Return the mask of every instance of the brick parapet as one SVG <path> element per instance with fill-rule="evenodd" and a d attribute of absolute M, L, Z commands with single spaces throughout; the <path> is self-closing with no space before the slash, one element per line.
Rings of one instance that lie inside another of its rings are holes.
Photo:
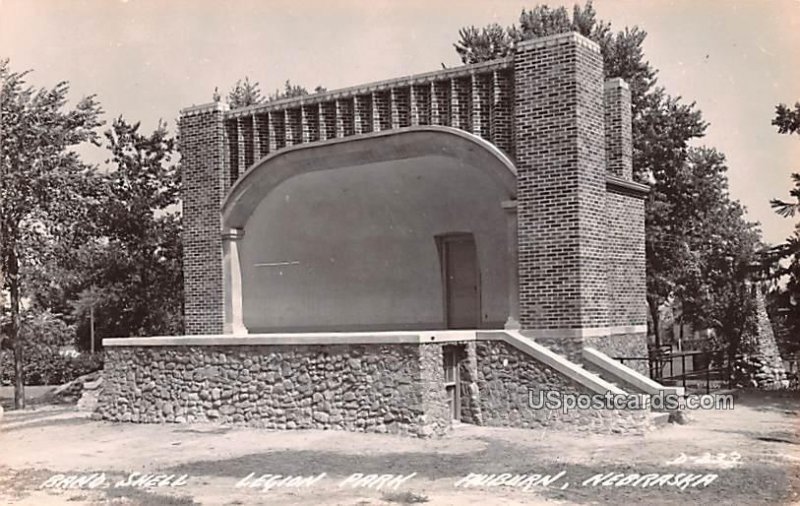
<path fill-rule="evenodd" d="M 631 94 L 628 84 L 620 78 L 615 78 L 606 81 L 604 87 L 604 95 L 606 135 L 606 163 L 609 174 L 627 180 L 632 180 L 632 127 Z"/>
<path fill-rule="evenodd" d="M 183 174 L 183 256 L 186 333 L 191 334 L 220 333 L 223 329 L 223 300 L 220 216 L 219 212 L 229 184 L 229 172 L 226 168 L 226 139 L 223 115 L 226 108 L 217 103 L 183 110 L 179 121 L 181 159 Z"/>
<path fill-rule="evenodd" d="M 524 328 L 542 329 L 608 327 L 608 300 L 605 258 L 605 206 L 606 186 L 602 59 L 595 43 L 576 34 L 562 34 L 519 44 L 514 59 L 515 105 L 514 114 L 515 151 L 518 176 L 518 217 L 520 322 Z"/>

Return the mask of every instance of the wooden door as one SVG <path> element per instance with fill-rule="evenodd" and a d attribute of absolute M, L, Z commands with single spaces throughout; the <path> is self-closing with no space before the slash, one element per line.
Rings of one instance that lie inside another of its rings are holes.
<path fill-rule="evenodd" d="M 445 306 L 445 315 L 446 327 L 450 329 L 475 329 L 479 327 L 480 317 L 480 295 L 479 270 L 475 240 L 470 233 L 443 237 L 441 245 Z"/>

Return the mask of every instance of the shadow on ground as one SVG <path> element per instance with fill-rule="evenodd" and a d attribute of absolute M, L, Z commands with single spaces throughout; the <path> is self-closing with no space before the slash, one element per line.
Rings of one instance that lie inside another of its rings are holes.
<path fill-rule="evenodd" d="M 648 465 L 610 465 L 605 469 L 592 466 L 559 463 L 557 459 L 546 461 L 531 453 L 529 448 L 521 448 L 488 438 L 481 438 L 487 445 L 483 450 L 470 455 L 435 453 L 407 453 L 372 455 L 357 455 L 325 451 L 279 451 L 255 454 L 227 460 L 211 460 L 176 466 L 165 472 L 195 476 L 231 477 L 237 480 L 251 474 L 310 475 L 325 471 L 330 476 L 344 478 L 354 473 L 399 474 L 405 475 L 415 472 L 427 479 L 450 479 L 454 483 L 470 473 L 491 474 L 537 474 L 554 476 L 565 470 L 565 476 L 548 489 L 537 491 L 552 499 L 568 501 L 580 504 L 703 504 L 760 505 L 787 504 L 800 488 L 800 478 L 797 470 L 764 465 L 726 470 L 697 468 L 681 469 Z M 598 474 L 615 473 L 646 475 L 650 473 L 663 474 L 686 473 L 719 475 L 711 485 L 683 489 L 668 485 L 645 488 L 628 486 L 583 485 L 584 481 Z M 569 486 L 562 490 L 561 486 L 568 482 Z"/>

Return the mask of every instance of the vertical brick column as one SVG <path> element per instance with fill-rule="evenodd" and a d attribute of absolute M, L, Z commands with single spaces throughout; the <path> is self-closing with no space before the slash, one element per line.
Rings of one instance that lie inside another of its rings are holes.
<path fill-rule="evenodd" d="M 575 33 L 566 33 L 524 42 L 517 47 L 514 63 L 515 101 L 514 123 L 516 159 L 518 174 L 518 221 L 520 304 L 520 325 L 532 336 L 560 343 L 569 357 L 579 350 L 585 336 L 608 334 L 608 300 L 605 258 L 605 209 L 606 185 L 602 58 L 597 44 Z"/>
<path fill-rule="evenodd" d="M 471 77 L 471 121 L 472 133 L 485 139 L 490 139 L 490 118 L 491 107 L 490 102 L 492 94 L 492 74 L 473 74 Z"/>
<path fill-rule="evenodd" d="M 615 78 L 606 81 L 604 87 L 606 151 L 606 159 L 608 174 L 628 180 L 632 180 L 632 141 L 631 94 L 628 84 L 620 78 Z"/>
<path fill-rule="evenodd" d="M 462 78 L 455 78 L 451 80 L 450 99 L 450 119 L 449 123 L 451 127 L 469 131 L 470 127 L 468 117 L 469 119 L 469 81 Z"/>
<path fill-rule="evenodd" d="M 262 125 L 257 114 L 252 114 L 254 115 L 250 116 L 252 136 L 252 145 L 253 157 L 255 161 L 259 160 L 261 157 L 262 148 L 261 150 L 261 142 L 262 136 L 261 129 Z"/>
<path fill-rule="evenodd" d="M 411 85 L 409 88 L 409 122 L 410 126 L 418 126 L 420 123 L 420 105 L 419 107 L 420 98 L 419 94 L 415 86 Z"/>
<path fill-rule="evenodd" d="M 605 81 L 604 91 L 606 134 L 606 159 L 608 180 L 606 197 L 607 243 L 606 256 L 609 298 L 610 337 L 587 338 L 587 344 L 613 357 L 647 357 L 646 263 L 645 252 L 645 203 L 648 187 L 632 182 L 632 150 L 631 101 L 629 86 L 620 78 Z M 644 362 L 630 364 L 646 375 L 648 369 Z"/>
<path fill-rule="evenodd" d="M 391 93 L 387 91 L 388 92 L 374 92 L 372 95 L 372 109 L 373 119 L 372 117 L 373 131 L 377 132 L 390 129 L 392 128 L 392 119 L 390 101 L 391 103 Z"/>
<path fill-rule="evenodd" d="M 320 140 L 326 140 L 336 138 L 336 106 L 335 102 L 327 102 L 319 104 L 320 126 Z"/>
<path fill-rule="evenodd" d="M 513 92 L 512 75 L 505 70 L 501 71 L 498 70 L 493 72 L 491 119 L 491 139 L 494 144 L 508 154 L 513 156 Z"/>
<path fill-rule="evenodd" d="M 285 146 L 293 146 L 302 142 L 301 120 L 301 112 L 299 108 L 295 109 L 286 109 L 284 112 L 284 118 Z"/>
<path fill-rule="evenodd" d="M 183 260 L 186 334 L 217 334 L 223 331 L 224 308 L 223 295 L 222 232 L 220 225 L 220 209 L 230 182 L 225 169 L 225 151 L 224 112 L 227 108 L 223 103 L 211 104 L 184 109 L 179 120 L 181 161 L 183 172 Z"/>
<path fill-rule="evenodd" d="M 269 152 L 274 152 L 279 149 L 284 147 L 284 128 L 282 112 L 268 112 L 268 140 Z"/>
<path fill-rule="evenodd" d="M 391 128 L 396 129 L 406 127 L 410 125 L 410 113 L 409 88 L 391 88 Z"/>
<path fill-rule="evenodd" d="M 431 89 L 429 85 L 416 85 L 411 87 L 414 92 L 414 98 L 412 110 L 415 110 L 416 118 L 416 122 L 411 124 L 427 125 L 431 124 Z"/>
<path fill-rule="evenodd" d="M 373 99 L 372 94 L 368 94 L 364 95 L 358 95 L 354 97 L 354 133 L 359 134 L 368 133 L 374 131 L 373 122 Z"/>
<path fill-rule="evenodd" d="M 266 113 L 255 115 L 256 122 L 258 125 L 257 134 L 259 138 L 259 144 L 260 148 L 258 152 L 257 159 L 263 158 L 265 156 L 270 153 L 269 127 L 268 114 Z"/>

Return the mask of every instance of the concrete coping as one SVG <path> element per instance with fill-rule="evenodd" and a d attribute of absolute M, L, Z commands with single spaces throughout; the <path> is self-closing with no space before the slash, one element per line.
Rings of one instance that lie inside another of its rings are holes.
<path fill-rule="evenodd" d="M 610 174 L 606 174 L 606 184 L 607 190 L 611 190 L 620 192 L 642 198 L 646 197 L 650 191 L 650 186 L 621 178 Z"/>
<path fill-rule="evenodd" d="M 582 351 L 582 355 L 584 359 L 613 376 L 629 384 L 634 386 L 641 391 L 650 395 L 656 395 L 661 392 L 675 394 L 681 396 L 685 395 L 685 389 L 681 387 L 664 386 L 633 369 L 611 358 L 607 355 L 591 347 L 584 347 Z"/>
<path fill-rule="evenodd" d="M 218 111 L 225 112 L 229 110 L 229 106 L 227 104 L 220 102 L 205 103 L 207 104 L 194 105 L 180 110 L 180 116 L 189 116 Z"/>
<path fill-rule="evenodd" d="M 577 32 L 566 32 L 522 41 L 516 44 L 516 50 L 522 49 L 539 48 L 555 46 L 564 42 L 574 42 L 579 45 L 600 53 L 600 48 L 599 44 Z"/>
<path fill-rule="evenodd" d="M 443 330 L 425 331 L 360 332 L 291 333 L 279 333 L 236 335 L 197 335 L 119 338 L 103 338 L 103 346 L 114 347 L 185 346 L 212 346 L 317 345 L 356 344 L 419 344 L 464 341 L 476 341 L 476 331 Z"/>
<path fill-rule="evenodd" d="M 192 346 L 212 346 L 303 345 L 406 344 L 419 345 L 433 343 L 488 341 L 503 341 L 596 393 L 605 393 L 626 394 L 622 389 L 585 370 L 580 366 L 515 331 L 499 330 L 433 330 L 427 331 L 303 333 L 285 334 L 215 335 L 170 336 L 127 338 L 103 338 L 103 345 L 107 347 Z"/>
<path fill-rule="evenodd" d="M 512 57 L 503 57 L 497 59 L 427 72 L 394 78 L 338 89 L 295 97 L 291 97 L 266 103 L 257 104 L 242 108 L 232 110 L 226 117 L 237 117 L 272 111 L 277 111 L 341 99 L 347 99 L 360 95 L 388 91 L 394 88 L 402 88 L 410 86 L 429 84 L 436 81 L 443 81 L 472 75 L 478 73 L 490 72 L 510 68 L 512 64 Z"/>
<path fill-rule="evenodd" d="M 619 88 L 629 90 L 630 88 L 628 83 L 623 79 L 618 77 L 616 78 L 607 79 L 604 83 L 604 89 L 615 89 Z"/>
<path fill-rule="evenodd" d="M 579 365 L 525 336 L 518 331 L 505 331 L 497 335 L 494 339 L 501 340 L 523 352 L 593 392 L 600 394 L 612 393 L 618 395 L 627 395 L 625 391 L 619 387 L 586 370 Z"/>

